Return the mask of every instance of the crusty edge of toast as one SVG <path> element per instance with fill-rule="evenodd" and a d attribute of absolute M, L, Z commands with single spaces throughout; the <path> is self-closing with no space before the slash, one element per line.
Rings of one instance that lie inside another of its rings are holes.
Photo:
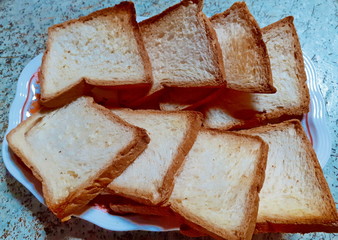
<path fill-rule="evenodd" d="M 242 88 L 241 86 L 234 85 L 228 82 L 228 88 L 231 88 L 240 91 L 258 93 L 274 93 L 278 90 L 273 86 L 273 81 L 271 69 L 270 64 L 270 59 L 268 53 L 267 48 L 263 40 L 262 33 L 260 28 L 257 22 L 249 10 L 245 2 L 235 2 L 231 7 L 222 13 L 216 14 L 210 18 L 211 23 L 216 20 L 221 19 L 226 17 L 233 12 L 237 12 L 239 17 L 244 20 L 250 25 L 255 41 L 255 45 L 259 47 L 255 48 L 260 52 L 260 56 L 261 62 L 263 62 L 265 82 L 262 82 L 259 86 L 253 87 Z"/>
<path fill-rule="evenodd" d="M 162 180 L 162 185 L 158 188 L 158 192 L 160 196 L 160 199 L 154 199 L 152 195 L 148 192 L 139 190 L 137 194 L 136 193 L 132 193 L 124 187 L 120 187 L 108 188 L 105 190 L 109 193 L 114 194 L 125 197 L 140 203 L 151 206 L 160 205 L 168 199 L 173 188 L 174 175 L 178 169 L 182 164 L 186 156 L 190 150 L 194 143 L 197 136 L 202 123 L 202 114 L 198 112 L 190 111 L 170 111 L 148 110 L 137 110 L 125 109 L 121 111 L 131 111 L 139 112 L 145 114 L 149 113 L 152 114 L 164 115 L 171 114 L 178 114 L 187 116 L 190 126 L 187 131 L 184 138 L 178 148 L 173 160 L 166 173 Z"/>
<path fill-rule="evenodd" d="M 194 143 L 197 137 L 202 124 L 203 117 L 201 113 L 197 112 L 189 111 L 184 111 L 184 113 L 189 115 L 188 118 L 190 123 L 190 127 L 186 133 L 184 139 L 179 147 L 177 152 L 170 167 L 167 172 L 163 180 L 163 183 L 159 191 L 162 197 L 162 203 L 166 201 L 170 196 L 172 192 L 174 185 L 174 178 L 176 173 L 183 163 L 187 154 L 188 154 Z M 177 111 L 178 113 L 181 111 Z"/>
<path fill-rule="evenodd" d="M 41 103 L 47 107 L 59 107 L 66 104 L 80 96 L 87 94 L 92 86 L 104 86 L 125 87 L 121 81 L 112 81 L 108 82 L 95 79 L 90 79 L 83 77 L 74 83 L 54 94 L 44 94 L 45 84 L 44 74 L 45 64 L 49 55 L 50 49 L 52 42 L 52 34 L 55 29 L 60 28 L 64 28 L 71 24 L 75 24 L 79 22 L 85 22 L 97 17 L 110 15 L 125 11 L 129 13 L 130 17 L 130 20 L 140 55 L 142 59 L 145 72 L 145 78 L 141 81 L 131 85 L 139 86 L 141 87 L 150 85 L 153 82 L 151 65 L 149 57 L 144 45 L 143 39 L 139 29 L 138 23 L 136 21 L 136 13 L 134 5 L 132 2 L 122 2 L 112 7 L 102 9 L 82 17 L 51 26 L 48 30 L 48 38 L 45 52 L 42 58 L 41 68 L 39 72 L 39 78 L 41 81 Z"/>
<path fill-rule="evenodd" d="M 145 130 L 131 125 L 118 117 L 105 108 L 94 103 L 93 99 L 88 97 L 87 99 L 88 103 L 109 118 L 122 124 L 129 127 L 134 130 L 134 140 L 121 150 L 113 160 L 112 158 L 110 165 L 100 171 L 95 178 L 89 179 L 81 186 L 75 190 L 59 204 L 54 204 L 51 200 L 48 187 L 45 183 L 39 172 L 35 169 L 34 164 L 30 161 L 29 156 L 25 156 L 15 145 L 12 141 L 12 135 L 15 134 L 18 128 L 13 129 L 7 136 L 8 143 L 13 152 L 22 159 L 23 162 L 31 169 L 33 174 L 42 184 L 42 190 L 45 201 L 50 210 L 59 218 L 63 221 L 69 220 L 72 215 L 79 213 L 84 209 L 86 204 L 103 190 L 111 181 L 122 173 L 136 158 L 141 152 L 143 152 L 150 140 Z M 35 120 L 37 117 L 41 119 L 44 116 L 34 115 L 32 117 L 34 121 L 29 127 L 29 129 L 35 125 L 38 119 Z M 29 119 L 21 123 L 18 127 L 25 127 L 25 124 L 30 123 Z"/>
<path fill-rule="evenodd" d="M 146 19 L 139 23 L 140 27 L 141 27 L 144 25 L 152 24 L 165 16 L 170 12 L 174 11 L 180 7 L 182 5 L 188 5 L 190 2 L 198 5 L 198 11 L 202 11 L 203 5 L 203 0 L 184 0 L 182 1 L 169 7 L 160 13 L 147 19 Z"/>
<path fill-rule="evenodd" d="M 14 139 L 16 134 L 19 134 L 20 129 L 23 128 L 31 129 L 35 124 L 41 121 L 41 120 L 47 112 L 43 112 L 42 108 L 40 111 L 34 114 L 25 120 L 21 122 L 7 134 L 6 139 L 8 143 L 9 148 L 15 155 L 19 157 L 22 162 L 31 170 L 33 175 L 43 184 L 42 179 L 38 171 L 34 171 L 34 167 L 33 166 L 29 160 L 29 156 L 26 156 L 20 149 L 16 144 Z"/>
<path fill-rule="evenodd" d="M 321 219 L 317 220 L 308 218 L 295 218 L 291 220 L 279 220 L 275 218 L 267 219 L 263 222 L 257 222 L 256 227 L 256 232 L 274 232 L 297 233 L 304 233 L 317 231 L 324 232 L 338 232 L 338 214 L 336 209 L 334 200 L 330 191 L 328 184 L 325 179 L 323 172 L 315 152 L 309 140 L 304 131 L 300 121 L 296 119 L 292 119 L 281 123 L 267 125 L 256 128 L 240 131 L 242 133 L 249 134 L 262 133 L 270 131 L 278 130 L 282 130 L 291 125 L 293 126 L 298 134 L 301 138 L 304 144 L 307 151 L 311 157 L 307 160 L 312 162 L 314 169 L 316 178 L 318 182 L 326 196 L 326 200 L 321 201 L 327 203 L 327 207 L 329 212 L 326 213 L 326 219 Z"/>
<path fill-rule="evenodd" d="M 206 131 L 211 132 L 214 134 L 224 134 L 224 133 L 243 137 L 253 139 L 261 143 L 260 152 L 260 156 L 257 161 L 253 175 L 256 176 L 252 178 L 252 184 L 249 191 L 250 191 L 248 200 L 249 202 L 245 210 L 247 212 L 248 220 L 242 223 L 242 231 L 237 231 L 234 233 L 227 232 L 216 228 L 211 224 L 206 223 L 195 216 L 191 215 L 183 210 L 173 202 L 167 203 L 173 211 L 182 217 L 184 222 L 191 227 L 199 232 L 204 233 L 213 237 L 217 239 L 251 239 L 254 232 L 258 213 L 259 193 L 263 185 L 265 174 L 266 163 L 267 163 L 268 146 L 260 137 L 247 135 L 234 132 L 230 132 L 217 129 L 202 129 L 199 131 Z M 175 176 L 176 178 L 180 173 L 183 169 L 183 164 Z"/>

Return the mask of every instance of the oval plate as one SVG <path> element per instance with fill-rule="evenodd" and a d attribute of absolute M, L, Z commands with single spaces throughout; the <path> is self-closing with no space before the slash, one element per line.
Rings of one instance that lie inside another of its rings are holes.
<path fill-rule="evenodd" d="M 326 123 L 326 112 L 325 103 L 320 91 L 316 83 L 316 74 L 315 69 L 310 59 L 304 55 L 305 68 L 307 76 L 307 82 L 310 92 L 310 112 L 303 117 L 302 124 L 314 148 L 320 162 L 322 169 L 329 159 L 331 147 L 331 142 L 329 132 Z M 176 218 L 138 215 L 119 216 L 108 213 L 107 205 L 97 204 L 94 203 L 89 209 L 77 217 L 79 217 L 103 228 L 115 231 L 129 231 L 134 230 L 157 231 L 167 231 L 178 230 L 179 222 Z M 6 134 L 15 127 L 22 121 L 39 109 L 38 98 L 40 91 L 38 77 L 37 73 L 41 64 L 42 53 L 30 61 L 21 73 L 19 78 L 15 97 L 10 109 L 8 128 Z M 45 203 L 41 193 L 41 187 L 39 183 L 32 174 L 14 155 L 9 149 L 5 138 L 2 147 L 2 153 L 4 162 L 7 169 L 12 175 L 15 178 L 21 183 L 42 203 Z"/>

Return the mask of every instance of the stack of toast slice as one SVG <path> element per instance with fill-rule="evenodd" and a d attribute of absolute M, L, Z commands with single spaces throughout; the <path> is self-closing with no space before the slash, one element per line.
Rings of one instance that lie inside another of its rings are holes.
<path fill-rule="evenodd" d="M 35 177 L 41 181 L 46 204 L 57 217 L 66 220 L 75 213 L 81 210 L 115 178 L 123 172 L 147 146 L 149 138 L 145 130 L 131 125 L 115 115 L 105 108 L 94 103 L 90 97 L 82 97 L 64 107 L 53 111 L 37 113 L 23 122 L 16 128 L 10 132 L 7 138 L 10 147 L 13 151 L 32 171 Z"/>
<path fill-rule="evenodd" d="M 331 223 L 336 222 L 338 217 L 336 207 L 318 160 L 310 142 L 302 128 L 301 123 L 297 120 L 291 120 L 280 123 L 241 131 L 239 132 L 261 137 L 269 146 L 268 156 L 265 180 L 260 195 L 260 199 L 258 215 L 256 227 L 256 232 L 302 232 L 325 231 L 329 232 L 338 230 L 337 226 Z"/>
<path fill-rule="evenodd" d="M 259 26 L 255 19 L 252 15 L 244 2 L 237 2 L 224 12 L 211 17 L 210 20 L 216 32 L 221 47 L 228 88 L 240 91 L 262 93 L 275 93 L 276 89 L 273 85 L 273 80 L 271 71 L 269 55 Z"/>
<path fill-rule="evenodd" d="M 222 13 L 217 14 L 210 18 L 211 23 L 216 32 L 218 40 L 220 44 L 227 83 L 227 88 L 243 92 L 260 93 L 275 93 L 276 91 L 273 82 L 270 64 L 270 60 L 265 43 L 264 44 L 262 33 L 257 22 L 252 15 L 244 2 L 236 2 L 228 9 Z M 167 110 L 190 109 L 209 101 L 214 98 L 219 94 L 217 90 L 203 88 L 190 90 L 191 89 L 176 89 L 168 89 L 169 93 L 165 94 L 160 101 L 160 109 Z"/>
<path fill-rule="evenodd" d="M 133 3 L 123 2 L 113 7 L 95 12 L 87 16 L 51 27 L 40 73 L 41 85 L 41 103 L 46 107 L 20 124 L 7 135 L 10 148 L 32 171 L 41 184 L 46 204 L 57 217 L 64 221 L 84 210 L 89 202 L 100 194 L 111 195 L 118 200 L 110 202 L 111 211 L 120 214 L 131 213 L 173 216 L 181 220 L 183 233 L 193 236 L 206 234 L 216 238 L 233 239 L 251 239 L 255 232 L 307 232 L 316 231 L 337 232 L 338 215 L 335 204 L 313 149 L 298 120 L 282 121 L 286 118 L 301 116 L 309 111 L 309 96 L 300 45 L 292 17 L 288 17 L 261 29 L 244 2 L 238 2 L 225 11 L 208 19 L 202 11 L 203 0 L 184 0 L 161 13 L 138 24 Z M 272 121 L 276 124 L 264 125 Z M 243 129 L 237 132 L 228 130 Z"/>
<path fill-rule="evenodd" d="M 276 87 L 277 92 L 273 94 L 246 93 L 230 89 L 225 89 L 219 97 L 207 103 L 199 109 L 205 114 L 204 125 L 211 128 L 231 129 L 251 127 L 265 121 L 271 121 L 283 117 L 288 117 L 301 116 L 309 111 L 309 91 L 306 84 L 306 77 L 301 48 L 293 22 L 293 17 L 287 17 L 262 29 L 263 33 L 263 38 L 266 44 L 270 58 L 274 86 Z"/>
<path fill-rule="evenodd" d="M 121 110 L 117 109 L 112 112 L 130 123 L 145 129 L 148 133 L 151 140 L 147 148 L 128 169 L 111 183 L 107 188 L 113 193 L 128 197 L 134 200 L 151 205 L 156 205 L 164 202 L 169 196 L 173 183 L 173 179 L 174 175 L 192 146 L 195 140 L 202 123 L 202 115 L 198 112 L 180 111 L 172 112 L 168 112 L 153 110 Z M 130 181 L 130 179 L 137 179 L 137 181 Z M 145 171 L 140 171 L 140 169 L 148 169 Z"/>
<path fill-rule="evenodd" d="M 337 222 L 338 216 L 334 200 L 311 144 L 298 120 L 290 120 L 285 122 L 239 131 L 236 137 L 240 138 L 239 132 L 244 139 L 249 135 L 258 136 L 265 141 L 268 146 L 263 147 L 263 153 L 267 154 L 266 167 L 263 171 L 263 175 L 256 173 L 256 180 L 260 182 L 258 176 L 265 178 L 262 188 L 259 194 L 259 205 L 255 227 L 255 233 L 279 232 L 284 233 L 332 232 L 338 232 Z M 220 209 L 226 211 L 227 207 L 219 207 L 224 203 L 228 205 L 240 203 L 239 199 L 233 202 L 232 192 L 238 196 L 240 187 L 234 183 L 240 180 L 239 174 L 244 170 L 246 175 L 245 179 L 249 181 L 248 174 L 243 165 L 239 166 L 235 164 L 250 164 L 256 166 L 244 158 L 238 148 L 234 147 L 229 141 L 220 148 L 215 142 L 216 137 L 199 142 L 201 135 L 220 134 L 227 136 L 236 133 L 227 131 L 202 129 L 192 149 L 179 172 L 176 177 L 173 192 L 169 199 L 169 206 L 175 211 L 180 213 L 184 218 L 182 225 L 184 226 L 183 232 L 188 235 L 200 236 L 207 235 L 215 235 L 211 231 L 220 231 L 212 221 L 221 222 L 215 215 Z M 166 216 L 171 214 L 166 207 L 151 208 L 145 205 L 141 206 L 130 203 L 115 203 L 111 205 L 114 212 L 123 213 L 143 213 Z M 226 162 L 230 159 L 239 159 L 239 162 L 234 161 L 233 165 L 224 164 L 216 170 L 212 167 L 218 157 L 223 157 Z M 228 191 L 228 181 L 237 189 L 219 198 L 219 191 Z M 214 155 L 210 152 L 217 148 L 222 150 L 230 148 L 223 153 Z M 194 164 L 202 164 L 204 160 L 208 166 L 195 167 Z M 242 140 L 237 139 L 236 143 L 247 147 Z M 241 211 L 233 205 L 232 210 L 236 209 L 237 216 Z M 210 201 L 214 204 L 208 203 L 208 196 L 212 196 Z M 230 215 L 223 213 L 223 222 L 225 217 Z M 211 182 L 223 179 L 216 184 Z M 210 187 L 212 193 L 206 193 Z M 227 226 L 223 231 L 230 231 Z M 220 174 L 221 170 L 229 172 Z M 249 198 L 239 198 L 244 201 Z M 207 226 L 213 226 L 208 231 Z M 243 189 L 249 185 L 244 184 Z M 230 158 L 225 156 L 230 153 Z M 222 236 L 227 239 L 232 237 Z M 190 173 L 179 173 L 185 171 Z M 202 169 L 209 169 L 203 172 Z M 212 176 L 206 177 L 209 173 Z M 216 209 L 216 213 L 211 212 Z"/>

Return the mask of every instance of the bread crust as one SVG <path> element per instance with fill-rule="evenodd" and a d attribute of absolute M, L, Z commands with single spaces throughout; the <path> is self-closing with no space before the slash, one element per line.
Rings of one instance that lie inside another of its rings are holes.
<path fill-rule="evenodd" d="M 321 224 L 314 224 L 316 223 L 310 224 L 284 224 L 268 222 L 264 222 L 266 223 L 257 223 L 256 226 L 255 233 L 265 233 L 269 232 L 278 233 L 300 233 L 305 234 L 303 233 L 319 232 L 334 233 L 338 233 L 338 223 L 336 222 L 329 222 Z"/>
<path fill-rule="evenodd" d="M 106 86 L 123 87 L 133 85 L 142 87 L 151 85 L 152 81 L 152 73 L 150 60 L 144 45 L 143 39 L 139 30 L 138 24 L 136 21 L 136 14 L 133 2 L 122 2 L 113 7 L 102 9 L 77 19 L 73 19 L 53 26 L 48 29 L 48 39 L 46 45 L 47 47 L 42 59 L 41 71 L 39 73 L 39 77 L 41 81 L 41 102 L 44 106 L 51 107 L 59 107 L 75 99 L 80 96 L 88 94 L 90 90 L 93 86 Z M 117 15 L 118 14 L 128 14 L 130 23 L 132 27 L 135 39 L 136 39 L 138 50 L 142 60 L 145 72 L 144 79 L 140 79 L 135 83 L 124 83 L 120 81 L 116 81 L 112 80 L 108 82 L 96 79 L 91 79 L 84 77 L 81 78 L 73 84 L 64 88 L 55 94 L 47 94 L 46 91 L 45 80 L 44 74 L 50 51 L 53 40 L 53 32 L 60 28 L 65 28 L 70 25 L 80 23 L 84 23 L 95 18 L 113 15 Z"/>
<path fill-rule="evenodd" d="M 170 196 L 172 192 L 174 185 L 174 178 L 176 173 L 183 163 L 186 156 L 189 152 L 193 145 L 197 137 L 199 131 L 201 127 L 203 117 L 201 113 L 197 112 L 185 111 L 186 114 L 189 114 L 188 118 L 190 123 L 190 127 L 188 130 L 182 143 L 179 147 L 174 159 L 163 180 L 163 184 L 159 190 L 159 191 L 162 196 L 162 200 L 161 204 L 163 204 Z"/>
<path fill-rule="evenodd" d="M 310 142 L 305 133 L 299 120 L 293 119 L 281 123 L 268 125 L 256 128 L 240 131 L 247 134 L 257 134 L 272 131 L 284 130 L 291 126 L 297 131 L 297 135 L 301 137 L 305 150 L 310 154 L 310 158 L 306 159 L 312 164 L 316 180 L 318 181 L 323 193 L 325 193 L 325 199 L 322 199 L 322 204 L 327 204 L 326 208 L 327 212 L 319 219 L 318 217 L 306 217 L 296 216 L 291 219 L 284 219 L 276 217 L 267 218 L 262 222 L 257 222 L 256 227 L 256 232 L 271 232 L 304 233 L 317 231 L 324 232 L 337 232 L 338 230 L 337 224 L 338 220 L 338 216 L 334 201 L 320 165 L 315 152 Z"/>
<path fill-rule="evenodd" d="M 251 184 L 248 196 L 248 202 L 245 210 L 247 218 L 241 225 L 242 226 L 240 230 L 232 232 L 225 231 L 217 228 L 212 224 L 204 221 L 198 217 L 187 212 L 179 206 L 180 204 L 174 201 L 170 201 L 167 203 L 173 211 L 180 215 L 184 220 L 185 223 L 200 232 L 205 233 L 217 239 L 251 239 L 254 231 L 258 213 L 258 206 L 259 198 L 258 194 L 262 187 L 264 181 L 266 164 L 267 160 L 268 146 L 260 137 L 254 136 L 254 138 L 251 138 L 252 136 L 244 134 L 240 134 L 235 132 L 230 132 L 217 129 L 201 129 L 200 132 L 204 131 L 213 134 L 228 134 L 248 138 L 260 142 L 261 146 L 260 145 L 259 157 L 256 162 L 256 166 L 252 175 L 256 176 L 251 179 Z M 175 177 L 179 176 L 179 175 L 183 169 L 183 164 L 176 174 Z"/>
<path fill-rule="evenodd" d="M 86 204 L 103 190 L 112 180 L 120 175 L 136 158 L 141 152 L 143 152 L 150 140 L 145 130 L 131 125 L 118 117 L 102 106 L 95 104 L 92 98 L 86 97 L 87 104 L 95 108 L 99 112 L 103 114 L 113 121 L 118 122 L 123 125 L 128 127 L 134 131 L 134 139 L 117 154 L 110 162 L 109 166 L 100 170 L 94 178 L 88 180 L 79 187 L 71 192 L 68 196 L 59 203 L 54 203 L 50 194 L 48 186 L 45 182 L 40 173 L 35 167 L 29 156 L 27 155 L 18 148 L 13 140 L 13 135 L 22 128 L 27 128 L 29 129 L 24 131 L 23 139 L 28 131 L 30 129 L 43 118 L 44 115 L 38 113 L 30 118 L 21 123 L 6 136 L 10 147 L 15 154 L 31 169 L 33 174 L 42 184 L 42 190 L 45 201 L 50 210 L 59 218 L 63 221 L 69 220 L 72 215 L 77 214 L 84 210 Z"/>
<path fill-rule="evenodd" d="M 254 38 L 255 44 L 253 45 L 259 46 L 255 49 L 261 53 L 259 55 L 261 60 L 264 72 L 262 77 L 265 77 L 265 81 L 258 85 L 254 87 L 250 87 L 244 88 L 232 85 L 229 81 L 228 84 L 228 88 L 234 89 L 240 91 L 256 93 L 274 93 L 278 90 L 273 86 L 273 81 L 271 69 L 270 64 L 270 60 L 266 46 L 264 42 L 261 30 L 257 22 L 250 12 L 245 2 L 235 2 L 231 7 L 222 13 L 216 14 L 210 18 L 211 24 L 216 21 L 216 22 L 220 19 L 225 18 L 234 12 L 238 12 L 238 17 L 245 20 L 250 26 L 251 31 Z"/>
<path fill-rule="evenodd" d="M 177 114 L 184 115 L 188 117 L 189 127 L 184 138 L 181 142 L 173 159 L 171 164 L 167 170 L 165 175 L 162 180 L 162 182 L 157 190 L 160 195 L 160 200 L 156 200 L 149 192 L 138 189 L 138 193 L 130 193 L 130 189 L 123 187 L 106 188 L 107 192 L 125 197 L 146 205 L 153 206 L 159 206 L 166 202 L 170 195 L 172 191 L 173 187 L 174 176 L 176 172 L 182 164 L 186 156 L 190 150 L 194 143 L 197 136 L 202 123 L 202 114 L 198 112 L 190 111 L 167 111 L 165 112 L 157 110 L 135 110 L 145 115 L 150 114 L 166 115 Z M 130 109 L 124 109 L 123 111 L 130 112 L 135 111 Z"/>
<path fill-rule="evenodd" d="M 183 5 L 186 6 L 191 3 L 193 3 L 197 5 L 198 7 L 198 11 L 202 11 L 203 5 L 203 0 L 184 0 L 166 9 L 162 12 L 154 16 L 144 20 L 143 21 L 139 23 L 140 28 L 145 27 L 143 26 L 153 24 L 164 17 L 169 13 L 176 10 L 177 9 L 181 6 Z"/>
<path fill-rule="evenodd" d="M 43 117 L 44 115 L 43 110 L 45 109 L 41 109 L 41 110 L 22 122 L 20 122 L 18 126 L 10 131 L 6 137 L 10 150 L 31 170 L 33 175 L 42 183 L 42 179 L 39 173 L 33 170 L 33 166 L 29 160 L 29 156 L 26 156 L 16 144 L 14 137 L 19 132 L 21 128 L 26 128 L 31 129 L 35 123 L 39 122 Z"/>

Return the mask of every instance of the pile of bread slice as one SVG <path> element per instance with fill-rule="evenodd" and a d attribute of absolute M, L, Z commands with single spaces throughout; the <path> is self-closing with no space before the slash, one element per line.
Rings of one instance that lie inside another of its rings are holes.
<path fill-rule="evenodd" d="M 338 232 L 338 217 L 335 204 L 313 148 L 297 118 L 309 112 L 309 98 L 302 54 L 292 17 L 288 17 L 261 29 L 244 2 L 238 2 L 222 13 L 207 18 L 202 11 L 203 0 L 184 0 L 159 14 L 137 24 L 133 2 L 125 2 L 49 28 L 47 45 L 39 75 L 41 82 L 41 102 L 45 107 L 21 123 L 7 135 L 9 146 L 41 183 L 46 205 L 56 216 L 64 221 L 82 212 L 93 199 L 101 194 L 112 194 L 111 210 L 115 213 L 134 213 L 177 216 L 182 220 L 182 232 L 189 235 L 207 234 L 216 238 L 233 239 L 251 239 L 255 232 L 311 232 L 315 231 Z"/>

